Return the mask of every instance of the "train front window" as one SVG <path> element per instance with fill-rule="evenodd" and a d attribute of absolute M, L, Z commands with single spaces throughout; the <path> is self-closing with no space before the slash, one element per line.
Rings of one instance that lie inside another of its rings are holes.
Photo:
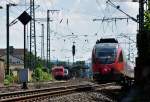
<path fill-rule="evenodd" d="M 100 48 L 102 49 L 97 49 L 96 53 L 96 57 L 99 59 L 100 63 L 105 64 L 110 64 L 114 63 L 116 55 L 116 49 L 114 48 Z"/>
<path fill-rule="evenodd" d="M 62 72 L 64 70 L 62 69 L 55 69 L 56 72 Z"/>

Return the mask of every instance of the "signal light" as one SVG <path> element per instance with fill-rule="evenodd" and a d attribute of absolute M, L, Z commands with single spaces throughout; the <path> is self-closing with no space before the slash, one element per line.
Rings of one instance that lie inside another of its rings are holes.
<path fill-rule="evenodd" d="M 74 57 L 75 54 L 75 45 L 73 45 L 72 48 L 72 53 Z"/>

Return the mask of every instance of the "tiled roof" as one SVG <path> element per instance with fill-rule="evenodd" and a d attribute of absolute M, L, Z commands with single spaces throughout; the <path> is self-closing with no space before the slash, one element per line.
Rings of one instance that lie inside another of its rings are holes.
<path fill-rule="evenodd" d="M 21 59 L 23 59 L 24 55 L 24 49 L 14 49 L 12 54 L 10 54 Z M 0 56 L 6 55 L 6 49 L 0 49 Z"/>

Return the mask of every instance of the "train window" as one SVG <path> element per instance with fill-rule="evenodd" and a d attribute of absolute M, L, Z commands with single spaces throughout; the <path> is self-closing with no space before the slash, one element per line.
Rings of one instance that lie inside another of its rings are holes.
<path fill-rule="evenodd" d="M 123 55 L 121 50 L 121 53 L 120 53 L 118 61 L 121 62 L 123 62 Z"/>
<path fill-rule="evenodd" d="M 63 71 L 63 69 L 55 69 L 55 71 Z"/>
<path fill-rule="evenodd" d="M 96 54 L 97 58 L 99 59 L 102 64 L 110 64 L 114 62 L 115 60 L 116 53 L 116 49 L 112 48 L 100 48 L 102 49 L 97 49 Z"/>

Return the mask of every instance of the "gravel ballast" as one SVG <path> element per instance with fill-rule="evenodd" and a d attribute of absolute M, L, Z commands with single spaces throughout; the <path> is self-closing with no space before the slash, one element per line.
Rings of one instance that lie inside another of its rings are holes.
<path fill-rule="evenodd" d="M 48 100 L 43 101 L 46 102 L 116 102 L 114 101 L 102 94 L 97 92 L 82 92 L 80 93 L 75 93 L 63 96 L 57 97 L 52 98 L 52 97 Z"/>

